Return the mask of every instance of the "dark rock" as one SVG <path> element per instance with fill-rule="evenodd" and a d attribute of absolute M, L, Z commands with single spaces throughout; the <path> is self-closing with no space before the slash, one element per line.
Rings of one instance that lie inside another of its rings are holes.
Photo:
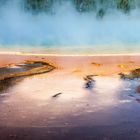
<path fill-rule="evenodd" d="M 58 93 L 52 96 L 53 98 L 58 96 L 63 93 Z"/>
<path fill-rule="evenodd" d="M 90 89 L 92 89 L 94 85 L 95 79 L 94 81 L 93 76 L 97 76 L 95 75 L 88 75 L 83 79 L 87 82 L 85 84 L 85 88 Z"/>
<path fill-rule="evenodd" d="M 121 80 L 122 79 L 126 79 L 126 75 L 122 73 L 117 74 L 120 75 Z"/>

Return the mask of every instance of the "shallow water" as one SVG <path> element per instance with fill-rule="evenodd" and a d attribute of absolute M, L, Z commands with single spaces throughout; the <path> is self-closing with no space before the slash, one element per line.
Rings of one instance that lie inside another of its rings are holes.
<path fill-rule="evenodd" d="M 85 126 L 106 125 L 115 125 L 122 124 L 126 122 L 139 123 L 140 112 L 138 113 L 140 109 L 140 104 L 136 101 L 140 96 L 135 93 L 135 89 L 139 83 L 138 81 L 124 81 L 119 79 L 115 77 L 96 77 L 95 79 L 96 81 L 93 89 L 91 90 L 85 89 L 84 86 L 85 82 L 78 77 L 67 72 L 61 72 L 56 70 L 55 72 L 27 78 L 17 83 L 10 88 L 9 88 L 2 93 L 0 97 L 0 126 L 25 127 L 56 127 L 68 125 L 66 126 L 71 127 Z M 54 95 L 61 92 L 62 94 L 55 98 L 51 97 Z"/>

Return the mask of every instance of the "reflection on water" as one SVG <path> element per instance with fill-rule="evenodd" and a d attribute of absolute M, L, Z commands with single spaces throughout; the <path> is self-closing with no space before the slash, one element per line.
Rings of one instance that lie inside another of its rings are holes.
<path fill-rule="evenodd" d="M 23 79 L 22 81 L 12 87 L 8 90 L 8 94 L 5 98 L 1 97 L 0 116 L 0 125 L 17 126 L 57 126 L 64 125 L 67 123 L 72 126 L 77 125 L 86 125 L 103 124 L 119 123 L 126 120 L 129 120 L 132 112 L 134 112 L 140 109 L 139 105 L 133 98 L 127 95 L 134 94 L 134 90 L 138 83 L 138 81 L 124 81 L 116 77 L 96 77 L 95 80 L 96 81 L 93 90 L 88 90 L 84 87 L 85 81 L 74 75 L 67 73 L 62 73 L 56 71 L 51 73 L 33 77 Z M 51 97 L 59 92 L 63 93 L 55 98 Z M 133 114 L 133 117 L 136 121 L 137 116 Z M 126 118 L 120 117 L 125 114 Z"/>
<path fill-rule="evenodd" d="M 11 78 L 13 79 L 4 80 L 0 81 L 0 95 L 4 93 L 5 92 L 7 92 L 10 88 L 11 87 L 17 84 L 22 81 L 23 78 Z"/>

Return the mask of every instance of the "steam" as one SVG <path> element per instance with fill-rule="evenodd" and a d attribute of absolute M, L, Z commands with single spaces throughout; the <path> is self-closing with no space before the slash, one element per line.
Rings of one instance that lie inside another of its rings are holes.
<path fill-rule="evenodd" d="M 139 46 L 140 42 L 140 15 L 138 10 L 134 10 L 128 14 L 124 14 L 116 10 L 108 11 L 102 19 L 98 19 L 94 12 L 85 13 L 81 13 L 77 12 L 73 5 L 69 2 L 65 2 L 64 4 L 60 5 L 56 5 L 52 8 L 54 9 L 52 14 L 41 13 L 36 15 L 24 10 L 22 6 L 21 1 L 14 0 L 9 2 L 5 5 L 0 7 L 0 45 L 5 46 L 11 46 L 18 45 L 20 49 L 25 46 L 33 46 L 35 49 L 39 46 L 43 46 L 44 48 L 56 46 L 60 48 L 64 45 L 65 49 L 68 45 L 72 48 L 85 48 L 85 46 L 89 46 L 89 49 L 97 50 L 101 51 L 106 50 L 132 50 L 130 51 L 140 50 L 138 46 Z"/>

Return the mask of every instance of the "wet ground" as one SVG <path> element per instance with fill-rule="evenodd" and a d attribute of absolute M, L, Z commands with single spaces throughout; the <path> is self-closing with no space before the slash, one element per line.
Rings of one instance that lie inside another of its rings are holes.
<path fill-rule="evenodd" d="M 139 79 L 129 80 L 125 80 L 121 79 L 117 76 L 95 76 L 95 82 L 92 89 L 85 89 L 85 81 L 80 77 L 68 71 L 56 70 L 49 73 L 23 78 L 25 79 L 15 81 L 14 79 L 8 82 L 12 84 L 13 80 L 15 84 L 7 85 L 5 89 L 1 91 L 0 96 L 0 140 L 26 140 L 30 139 L 41 140 L 99 140 L 140 140 L 140 95 L 136 92 L 136 88 L 139 84 Z M 59 93 L 62 93 L 54 98 L 53 96 Z"/>

